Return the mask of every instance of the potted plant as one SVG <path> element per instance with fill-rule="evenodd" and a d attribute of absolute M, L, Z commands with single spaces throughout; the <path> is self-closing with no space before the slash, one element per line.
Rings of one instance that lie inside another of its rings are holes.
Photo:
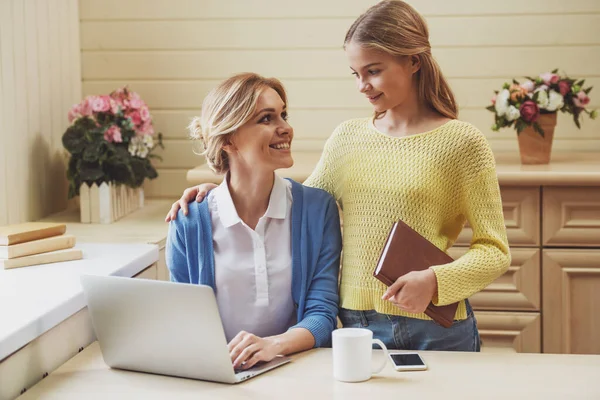
<path fill-rule="evenodd" d="M 70 124 L 62 138 L 63 145 L 70 154 L 67 172 L 69 187 L 68 198 L 80 195 L 81 217 L 83 222 L 111 222 L 141 206 L 143 202 L 143 192 L 141 187 L 146 179 L 155 179 L 158 175 L 150 160 L 159 157 L 153 153 L 157 147 L 163 147 L 161 133 L 155 135 L 149 108 L 136 92 L 124 87 L 116 90 L 108 95 L 88 96 L 69 110 L 68 119 Z"/>
<path fill-rule="evenodd" d="M 558 111 L 572 115 L 575 125 L 580 129 L 580 119 L 583 114 L 587 114 L 592 119 L 597 118 L 597 110 L 590 111 L 586 108 L 590 102 L 589 94 L 593 87 L 584 87 L 585 81 L 559 75 L 557 69 L 550 72 L 543 73 L 536 78 L 528 77 L 522 82 L 513 79 L 512 83 L 505 83 L 500 91 L 495 91 L 491 104 L 486 109 L 494 113 L 494 123 L 491 130 L 497 131 L 502 128 L 511 127 L 517 131 L 520 155 L 522 164 L 546 164 L 550 162 L 550 158 Z"/>

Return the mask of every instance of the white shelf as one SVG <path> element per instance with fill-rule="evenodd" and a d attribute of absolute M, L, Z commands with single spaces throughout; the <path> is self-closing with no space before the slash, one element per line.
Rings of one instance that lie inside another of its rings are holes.
<path fill-rule="evenodd" d="M 131 277 L 158 261 L 159 254 L 157 245 L 145 244 L 112 244 L 108 243 L 96 244 L 85 243 L 75 246 L 83 251 L 83 259 L 79 260 L 6 270 L 0 270 L 0 361 L 86 306 L 79 277 L 84 274 L 125 276 Z"/>

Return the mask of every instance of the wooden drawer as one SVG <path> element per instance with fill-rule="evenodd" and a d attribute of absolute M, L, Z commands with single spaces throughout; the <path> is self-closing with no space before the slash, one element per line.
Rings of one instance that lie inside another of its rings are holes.
<path fill-rule="evenodd" d="M 482 343 L 482 352 L 505 352 L 538 353 L 541 351 L 541 319 L 539 313 L 502 312 L 481 311 L 476 311 L 475 314 Z"/>
<path fill-rule="evenodd" d="M 168 269 L 166 262 L 166 251 L 164 246 L 163 248 L 159 250 L 159 259 L 157 263 L 157 279 L 159 280 L 166 281 L 170 281 L 170 272 Z"/>
<path fill-rule="evenodd" d="M 600 187 L 543 187 L 543 242 L 545 246 L 600 246 Z"/>
<path fill-rule="evenodd" d="M 543 299 L 544 321 L 544 352 L 550 353 L 585 354 L 600 354 L 600 250 L 543 250 Z"/>
<path fill-rule="evenodd" d="M 136 275 L 135 274 L 134 278 L 144 279 L 157 280 L 158 273 L 157 264 L 158 263 L 153 264 Z"/>
<path fill-rule="evenodd" d="M 509 244 L 512 247 L 536 246 L 540 244 L 540 187 L 501 187 L 501 193 L 503 205 L 503 210 Z M 459 236 L 456 242 L 457 245 L 469 245 L 472 237 L 472 231 L 468 224 L 467 224 Z"/>
<path fill-rule="evenodd" d="M 541 254 L 539 249 L 524 249 L 511 249 L 512 262 L 507 272 L 489 285 L 482 291 L 471 296 L 469 300 L 475 310 L 530 311 L 539 311 L 541 302 L 540 293 L 540 266 Z M 455 259 L 463 255 L 469 248 L 451 248 L 448 253 Z"/>

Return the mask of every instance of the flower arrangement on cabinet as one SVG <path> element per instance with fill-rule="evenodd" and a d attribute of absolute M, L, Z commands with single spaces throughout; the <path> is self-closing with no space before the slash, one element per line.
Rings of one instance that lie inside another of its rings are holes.
<path fill-rule="evenodd" d="M 580 129 L 580 119 L 584 113 L 592 119 L 597 118 L 597 110 L 591 111 L 587 109 L 590 102 L 589 94 L 593 87 L 584 87 L 585 79 L 578 80 L 564 75 L 558 75 L 558 69 L 555 70 L 541 74 L 537 78 L 525 77 L 526 81 L 520 82 L 514 79 L 511 83 L 505 83 L 500 91 L 495 91 L 491 105 L 485 108 L 495 114 L 495 120 L 491 130 L 497 131 L 502 128 L 513 127 L 519 135 L 524 129 L 530 127 L 543 137 L 545 133 L 540 122 L 540 116 L 547 114 L 555 114 L 559 111 L 572 115 L 575 125 Z"/>
<path fill-rule="evenodd" d="M 157 147 L 164 148 L 161 133 L 155 134 L 149 108 L 137 93 L 124 86 L 113 91 L 108 95 L 88 96 L 79 103 L 73 106 L 69 112 L 68 119 L 70 124 L 62 138 L 63 145 L 70 154 L 67 172 L 69 184 L 69 198 L 79 195 L 79 189 L 82 183 L 99 185 L 104 182 L 125 185 L 132 188 L 140 187 L 146 179 L 154 179 L 159 175 L 151 163 L 151 159 L 160 157 L 153 153 Z"/>

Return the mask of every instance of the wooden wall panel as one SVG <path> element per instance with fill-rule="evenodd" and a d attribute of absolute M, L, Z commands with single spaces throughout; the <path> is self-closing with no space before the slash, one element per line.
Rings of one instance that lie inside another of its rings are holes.
<path fill-rule="evenodd" d="M 263 19 L 195 20 L 183 20 L 175 24 L 168 20 L 124 20 L 120 21 L 108 20 L 81 21 L 82 50 L 173 50 L 262 48 L 271 49 L 300 48 L 319 48 L 340 49 L 340 38 L 330 32 L 343 32 L 353 23 L 353 18 L 344 17 L 333 19 L 312 19 L 311 30 L 305 29 L 308 18 L 300 19 L 275 19 L 267 21 Z M 527 45 L 591 45 L 599 43 L 600 38 L 588 35 L 600 22 L 600 14 L 584 15 L 531 15 L 517 16 L 511 15 L 454 17 L 432 17 L 428 19 L 432 46 L 438 48 L 453 46 L 522 46 L 525 38 Z M 521 29 L 506 29 L 501 36 L 491 26 L 516 25 Z M 542 23 L 555 27 L 543 35 L 539 35 L 539 27 Z M 107 35 L 106 32 L 120 32 L 120 35 Z"/>
<path fill-rule="evenodd" d="M 300 2 L 287 2 L 283 8 L 278 0 L 258 0 L 251 2 L 244 0 L 228 0 L 226 7 L 221 0 L 203 0 L 200 7 L 197 0 L 173 0 L 166 2 L 162 0 L 129 0 L 125 2 L 118 0 L 80 0 L 81 20 L 106 20 L 199 19 L 234 18 L 238 19 L 255 18 L 338 18 L 343 17 L 354 18 L 370 6 L 376 3 L 376 0 L 354 0 L 350 1 L 340 0 L 325 1 L 319 0 L 307 0 Z M 426 17 L 449 16 L 461 16 L 518 15 L 541 14 L 547 15 L 586 14 L 600 12 L 600 3 L 595 0 L 574 0 L 567 3 L 560 0 L 508 0 L 489 2 L 482 2 L 474 0 L 457 0 L 450 2 L 442 0 L 411 0 L 411 4 Z"/>
<path fill-rule="evenodd" d="M 72 104 L 79 101 L 81 94 L 81 77 L 78 6 L 78 0 L 57 0 L 50 3 L 44 0 L 5 0 L 0 3 L 0 148 L 0 225 L 38 219 L 52 212 L 62 210 L 66 205 L 65 159 L 61 139 L 67 125 L 67 112 Z"/>
<path fill-rule="evenodd" d="M 251 71 L 281 78 L 289 93 L 290 121 L 295 130 L 295 151 L 320 150 L 324 142 L 338 124 L 347 119 L 371 115 L 370 106 L 357 91 L 343 52 L 342 43 L 345 32 L 355 18 L 377 0 L 350 0 L 287 2 L 284 8 L 277 0 L 243 1 L 148 0 L 106 1 L 80 0 L 83 94 L 107 93 L 126 83 L 139 92 L 151 107 L 157 130 L 164 134 L 166 150 L 162 153 L 164 160 L 156 166 L 169 174 L 146 186 L 148 196 L 178 196 L 186 185 L 185 176 L 187 170 L 203 163 L 203 159 L 192 154 L 185 125 L 197 114 L 205 94 L 221 80 L 236 72 Z M 482 2 L 474 0 L 445 1 L 413 0 L 411 4 L 426 17 L 434 54 L 456 94 L 460 107 L 460 118 L 474 124 L 487 136 L 494 152 L 517 152 L 518 148 L 515 131 L 492 132 L 493 115 L 485 110 L 494 91 L 511 78 L 537 74 L 558 67 L 574 76 L 586 77 L 589 85 L 600 86 L 600 1 L 580 0 L 568 4 L 557 0 Z M 599 122 L 585 119 L 581 131 L 576 128 L 569 117 L 560 115 L 555 135 L 554 151 L 600 151 Z M 600 106 L 600 99 L 591 92 L 592 103 Z"/>

